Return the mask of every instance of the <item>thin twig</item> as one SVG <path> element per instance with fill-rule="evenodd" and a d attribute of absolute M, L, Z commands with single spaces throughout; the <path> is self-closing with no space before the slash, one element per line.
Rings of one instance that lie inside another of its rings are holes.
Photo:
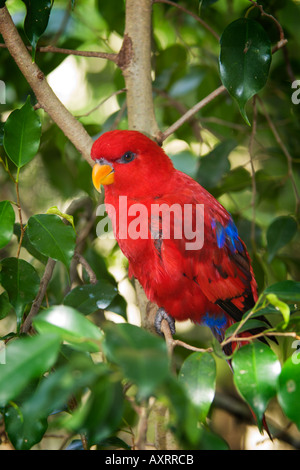
<path fill-rule="evenodd" d="M 16 257 L 19 258 L 21 248 L 25 230 L 24 229 L 22 217 L 22 210 L 20 202 L 18 177 L 17 180 L 15 182 L 16 191 L 17 201 L 17 205 L 19 217 L 20 227 L 20 238 L 17 253 Z"/>
<path fill-rule="evenodd" d="M 174 340 L 174 346 L 178 346 L 183 347 L 186 349 L 197 352 L 213 352 L 213 348 L 212 347 L 206 348 L 199 348 L 191 345 L 180 340 Z"/>
<path fill-rule="evenodd" d="M 280 39 L 280 41 L 284 41 L 285 39 L 284 32 L 282 27 L 278 20 L 272 15 L 265 12 L 262 5 L 258 4 L 257 2 L 253 0 L 249 0 L 253 5 L 260 9 L 261 15 L 269 18 L 275 23 L 279 31 Z"/>
<path fill-rule="evenodd" d="M 157 135 L 157 140 L 160 144 L 168 137 L 178 129 L 185 123 L 201 109 L 216 98 L 218 96 L 223 93 L 227 89 L 222 85 L 216 89 L 211 93 L 191 108 L 182 116 L 165 131 L 158 136 Z"/>
<path fill-rule="evenodd" d="M 188 110 L 186 106 L 184 104 L 177 100 L 173 98 L 164 90 L 162 90 L 158 88 L 153 87 L 153 91 L 157 94 L 164 98 L 168 101 L 169 105 L 173 106 L 180 114 L 180 115 L 184 115 L 187 111 Z M 197 119 L 193 116 L 188 120 L 188 121 L 192 128 L 195 136 L 196 138 L 199 142 L 203 141 L 201 134 L 201 126 Z"/>
<path fill-rule="evenodd" d="M 49 45 L 45 46 L 37 47 L 36 51 L 42 53 L 55 53 L 67 55 L 71 55 L 92 58 L 100 58 L 112 61 L 112 62 L 117 63 L 118 59 L 118 53 L 109 53 L 97 51 L 86 51 L 69 49 L 56 47 L 56 46 Z M 0 48 L 7 48 L 7 44 L 0 44 Z M 32 46 L 25 46 L 28 51 L 32 51 Z"/>
<path fill-rule="evenodd" d="M 127 91 L 126 90 L 125 88 L 118 90 L 113 93 L 109 96 L 107 97 L 103 100 L 96 106 L 86 113 L 85 114 L 77 115 L 76 118 L 80 118 L 89 116 L 91 114 L 97 110 L 106 102 L 113 97 L 123 93 Z"/>
<path fill-rule="evenodd" d="M 135 446 L 136 451 L 137 450 L 145 450 L 146 443 L 147 441 L 148 419 L 149 412 L 148 409 L 148 403 L 148 402 L 139 408 L 139 420 L 137 434 L 137 438 Z"/>
<path fill-rule="evenodd" d="M 49 283 L 51 279 L 56 262 L 56 261 L 51 258 L 49 258 L 47 262 L 43 276 L 40 285 L 38 293 L 32 305 L 29 313 L 21 327 L 21 332 L 26 333 L 30 330 L 32 323 L 33 319 L 38 313 L 44 297 Z"/>
<path fill-rule="evenodd" d="M 189 350 L 196 352 L 213 352 L 213 348 L 209 347 L 210 348 L 198 348 L 180 340 L 175 340 L 172 335 L 168 322 L 164 319 L 161 324 L 161 331 L 164 335 L 167 346 L 167 347 L 169 358 L 171 358 L 173 351 L 176 346 L 182 347 Z"/>
<path fill-rule="evenodd" d="M 220 39 L 219 35 L 203 20 L 197 15 L 192 12 L 181 5 L 177 3 L 170 0 L 153 0 L 153 3 L 164 3 L 170 5 L 179 9 L 187 14 L 191 16 L 197 21 L 219 41 Z"/>
<path fill-rule="evenodd" d="M 76 251 L 75 250 L 74 257 L 82 266 L 83 266 L 87 273 L 89 277 L 91 285 L 92 284 L 96 284 L 98 281 L 97 282 L 97 277 L 95 273 L 87 261 L 81 254 Z"/>
<path fill-rule="evenodd" d="M 300 336 L 295 332 L 280 332 L 272 331 L 272 332 L 265 331 L 263 332 L 255 334 L 257 335 L 253 335 L 246 337 L 231 337 L 221 343 L 222 347 L 227 344 L 231 342 L 247 342 L 263 337 L 276 337 L 274 336 L 283 337 L 291 337 L 300 340 Z"/>

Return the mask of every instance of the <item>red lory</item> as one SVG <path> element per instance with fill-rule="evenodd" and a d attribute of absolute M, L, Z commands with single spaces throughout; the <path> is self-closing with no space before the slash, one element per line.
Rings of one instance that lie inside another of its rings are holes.
<path fill-rule="evenodd" d="M 195 323 L 208 326 L 217 339 L 222 342 L 227 327 L 242 319 L 243 314 L 253 307 L 258 298 L 257 287 L 246 246 L 239 236 L 236 226 L 231 216 L 221 204 L 205 189 L 189 176 L 175 169 L 171 160 L 157 143 L 138 131 L 115 130 L 103 134 L 93 143 L 91 155 L 95 162 L 92 175 L 95 188 L 100 191 L 101 184 L 105 186 L 105 206 L 111 220 L 115 237 L 129 264 L 129 276 L 137 278 L 142 286 L 149 300 L 157 304 L 159 308 L 156 316 L 155 325 L 158 332 L 163 318 L 169 322 L 172 333 L 175 333 L 174 322 L 189 319 Z M 226 354 L 232 354 L 232 344 L 228 344 L 224 350 Z M 249 335 L 263 331 L 263 327 L 246 333 Z"/>

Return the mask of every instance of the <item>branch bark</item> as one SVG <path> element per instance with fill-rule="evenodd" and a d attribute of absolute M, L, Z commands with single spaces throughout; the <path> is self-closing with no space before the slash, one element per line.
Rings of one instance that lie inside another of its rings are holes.
<path fill-rule="evenodd" d="M 9 51 L 27 81 L 34 92 L 41 107 L 45 110 L 78 150 L 86 161 L 92 166 L 93 162 L 90 156 L 90 152 L 93 141 L 82 125 L 66 108 L 57 97 L 47 82 L 43 73 L 39 68 L 36 63 L 33 63 L 31 57 L 18 32 L 5 5 L 0 11 L 0 32 Z"/>
<path fill-rule="evenodd" d="M 151 0 L 127 0 L 126 5 L 126 18 L 125 33 L 123 49 L 127 59 L 121 68 L 124 76 L 127 92 L 128 125 L 130 129 L 134 129 L 145 133 L 152 137 L 156 136 L 160 132 L 155 117 L 152 93 L 151 64 L 151 20 L 152 4 Z"/>

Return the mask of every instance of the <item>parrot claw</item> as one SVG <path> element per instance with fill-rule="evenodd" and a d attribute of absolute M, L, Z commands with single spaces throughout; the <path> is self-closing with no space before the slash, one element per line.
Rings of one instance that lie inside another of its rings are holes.
<path fill-rule="evenodd" d="M 154 322 L 155 329 L 158 334 L 162 336 L 163 334 L 161 330 L 161 325 L 163 320 L 167 320 L 172 335 L 174 335 L 176 331 L 175 326 L 175 320 L 166 312 L 164 308 L 159 308 L 157 311 L 156 316 Z"/>

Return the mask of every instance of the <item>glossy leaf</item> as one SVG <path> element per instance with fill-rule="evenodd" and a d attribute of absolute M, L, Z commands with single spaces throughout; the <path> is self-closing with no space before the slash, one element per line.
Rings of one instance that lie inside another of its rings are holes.
<path fill-rule="evenodd" d="M 106 354 L 109 360 L 119 365 L 127 379 L 131 380 L 136 383 L 139 389 L 139 394 L 144 397 L 150 395 L 160 383 L 164 381 L 169 374 L 168 359 L 165 342 L 160 338 L 156 337 L 134 325 L 123 323 L 125 324 L 109 324 L 104 327 L 105 337 L 103 346 Z"/>
<path fill-rule="evenodd" d="M 297 424 L 299 431 L 300 429 L 300 408 L 299 404 L 300 384 L 300 365 L 299 350 L 296 350 L 288 360 L 284 364 L 278 380 L 278 400 L 283 410 L 287 417 Z M 292 346 L 295 348 L 299 347 L 300 341 L 295 341 Z"/>
<path fill-rule="evenodd" d="M 33 49 L 32 57 L 35 58 L 35 53 L 37 44 L 39 39 L 46 29 L 48 24 L 50 14 L 53 2 L 53 0 L 21 0 L 25 3 L 27 12 L 24 23 L 24 27 L 25 33 Z"/>
<path fill-rule="evenodd" d="M 28 97 L 26 103 L 19 109 L 17 109 L 10 114 L 5 123 L 4 130 L 4 141 L 3 141 L 5 150 L 8 156 L 18 168 L 22 167 L 34 158 L 38 151 L 40 143 L 41 129 L 41 122 L 39 116 L 34 110 L 30 103 L 30 97 Z"/>
<path fill-rule="evenodd" d="M 76 235 L 72 227 L 65 225 L 57 215 L 47 214 L 37 214 L 29 218 L 27 232 L 30 241 L 35 248 L 44 255 L 63 262 L 68 269 L 74 253 L 75 245 Z"/>
<path fill-rule="evenodd" d="M 9 343 L 6 348 L 6 364 L 0 367 L 0 406 L 6 405 L 10 400 L 14 400 L 32 379 L 38 377 L 48 370 L 54 363 L 57 357 L 60 345 L 60 338 L 56 335 L 38 335 L 30 337 L 16 340 Z"/>
<path fill-rule="evenodd" d="M 91 351 L 95 352 L 99 350 L 99 345 L 97 344 L 102 338 L 102 333 L 98 327 L 74 309 L 68 306 L 58 305 L 49 308 L 42 312 L 34 319 L 33 324 L 37 331 L 42 334 L 49 333 L 54 333 L 59 336 L 62 340 L 69 342 L 81 350 Z"/>
<path fill-rule="evenodd" d="M 14 405 L 7 407 L 4 414 L 5 429 L 10 441 L 16 450 L 30 450 L 32 446 L 40 442 L 48 427 L 47 418 L 37 419 L 32 420 L 29 416 L 24 416 L 22 410 L 15 403 Z"/>
<path fill-rule="evenodd" d="M 279 282 L 272 285 L 266 288 L 264 292 L 266 295 L 270 293 L 277 295 L 280 299 L 294 301 L 300 301 L 300 282 L 298 282 L 290 280 L 286 280 L 286 281 Z"/>
<path fill-rule="evenodd" d="M 190 399 L 199 413 L 199 421 L 205 421 L 215 394 L 216 378 L 216 366 L 215 361 L 212 355 L 208 353 L 195 352 L 189 356 L 184 362 L 180 370 L 179 376 L 179 380 L 185 388 Z"/>
<path fill-rule="evenodd" d="M 268 228 L 267 234 L 268 252 L 268 261 L 270 262 L 279 250 L 290 242 L 297 233 L 297 224 L 296 220 L 292 217 L 288 216 L 282 216 L 275 219 Z"/>
<path fill-rule="evenodd" d="M 253 342 L 237 349 L 233 356 L 232 363 L 234 374 L 234 382 L 240 394 L 250 406 L 255 414 L 258 422 L 258 425 L 261 429 L 262 419 L 265 411 L 270 400 L 276 393 L 276 387 L 278 376 L 280 372 L 280 363 L 276 355 L 266 344 Z"/>
<path fill-rule="evenodd" d="M 0 249 L 1 249 L 8 244 L 12 237 L 15 219 L 15 214 L 13 209 L 9 201 L 1 201 L 0 204 Z"/>
<path fill-rule="evenodd" d="M 17 323 L 19 328 L 21 322 L 25 307 L 32 302 L 35 298 L 39 289 L 40 281 L 39 277 L 34 267 L 24 260 L 16 258 L 6 258 L 0 262 L 1 269 L 0 274 L 0 283 L 7 292 L 10 304 L 14 307 L 17 317 Z"/>
<path fill-rule="evenodd" d="M 223 84 L 239 105 L 240 111 L 246 123 L 251 125 L 245 111 L 245 106 L 248 100 L 262 89 L 265 85 L 267 81 L 272 56 L 271 51 L 271 43 L 267 34 L 261 25 L 257 22 L 251 19 L 245 18 L 241 18 L 228 25 L 222 35 L 220 41 L 220 47 L 219 66 L 221 79 Z"/>
<path fill-rule="evenodd" d="M 64 304 L 75 308 L 82 313 L 86 315 L 90 314 L 94 312 L 99 309 L 104 309 L 108 307 L 117 294 L 117 288 L 105 281 L 99 281 L 95 284 L 87 284 L 82 286 L 78 286 L 71 290 L 67 295 L 64 300 Z"/>

